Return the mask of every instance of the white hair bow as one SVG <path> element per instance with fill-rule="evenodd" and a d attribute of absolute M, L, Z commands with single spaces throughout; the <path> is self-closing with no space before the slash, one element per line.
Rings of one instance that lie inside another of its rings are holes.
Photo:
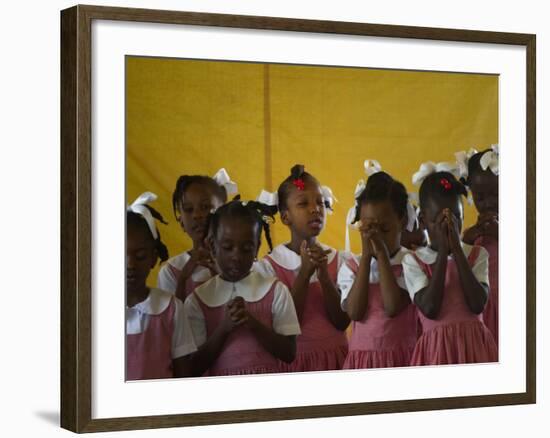
<path fill-rule="evenodd" d="M 238 193 L 238 188 L 236 183 L 230 180 L 230 178 L 225 168 L 222 168 L 212 177 L 217 184 L 225 188 L 228 197 L 229 197 Z"/>
<path fill-rule="evenodd" d="M 499 176 L 499 149 L 498 144 L 491 145 L 491 149 L 483 154 L 480 160 L 480 167 L 484 170 L 490 169 L 494 175 Z"/>
<path fill-rule="evenodd" d="M 358 202 L 357 199 L 361 194 L 364 190 L 366 186 L 366 180 L 360 179 L 357 184 L 354 193 L 354 204 L 348 211 L 346 218 L 345 241 L 345 250 L 350 252 L 350 243 L 349 228 L 352 227 L 355 229 L 359 229 L 359 224 L 355 223 L 355 218 L 358 206 Z M 364 161 L 364 168 L 365 174 L 369 177 L 377 173 L 382 171 L 381 164 L 376 160 L 372 160 L 368 159 Z"/>
<path fill-rule="evenodd" d="M 155 220 L 152 215 L 150 210 L 145 206 L 157 199 L 157 195 L 151 192 L 144 192 L 131 204 L 127 208 L 128 211 L 131 211 L 142 216 L 145 220 L 154 239 L 158 239 L 158 233 L 155 224 Z"/>
<path fill-rule="evenodd" d="M 270 206 L 278 206 L 278 193 L 276 192 L 269 192 L 263 189 L 257 199 L 257 201 Z"/>
<path fill-rule="evenodd" d="M 468 163 L 471 157 L 479 152 L 474 148 L 469 148 L 471 149 L 467 152 L 464 151 L 456 152 L 455 155 L 457 162 L 458 167 L 459 177 L 468 178 Z"/>
<path fill-rule="evenodd" d="M 328 213 L 332 215 L 332 210 L 334 202 L 338 202 L 337 198 L 334 195 L 330 187 L 326 186 L 321 186 L 321 190 L 323 198 L 324 201 L 328 203 L 329 208 Z"/>
<path fill-rule="evenodd" d="M 411 233 L 418 224 L 418 216 L 417 211 L 413 205 L 414 202 L 418 206 L 418 197 L 417 193 L 408 193 L 407 212 L 407 220 L 408 218 L 406 229 Z"/>
<path fill-rule="evenodd" d="M 449 172 L 458 178 L 458 168 L 457 164 L 450 163 L 444 162 L 435 163 L 430 161 L 421 164 L 419 169 L 412 177 L 412 181 L 414 185 L 420 185 L 426 177 L 434 173 L 444 171 Z"/>
<path fill-rule="evenodd" d="M 380 163 L 376 160 L 365 160 L 364 163 L 365 174 L 370 177 L 371 176 L 376 173 L 381 172 L 382 170 Z"/>

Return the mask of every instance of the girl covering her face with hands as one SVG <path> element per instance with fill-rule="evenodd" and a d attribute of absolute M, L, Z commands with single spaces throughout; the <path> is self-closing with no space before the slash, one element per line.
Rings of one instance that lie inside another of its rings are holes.
<path fill-rule="evenodd" d="M 444 171 L 426 172 L 425 165 L 412 179 L 418 181 L 418 175 L 423 172 L 420 190 L 420 218 L 429 233 L 429 245 L 403 257 L 404 276 L 411 298 L 418 308 L 423 332 L 415 347 L 411 361 L 411 365 L 423 365 L 492 362 L 497 360 L 496 345 L 492 335 L 483 322 L 482 315 L 489 294 L 488 253 L 483 247 L 462 244 L 460 239 L 463 217 L 462 196 L 466 196 L 466 189 L 451 172 Z"/>
<path fill-rule="evenodd" d="M 356 199 L 353 222 L 360 221 L 359 230 L 361 234 L 362 252 L 360 256 L 350 255 L 338 275 L 338 281 L 342 288 L 342 308 L 346 311 L 353 322 L 348 354 L 343 368 L 348 369 L 408 366 L 417 338 L 417 322 L 416 311 L 407 292 L 403 276 L 401 262 L 407 250 L 400 245 L 401 233 L 408 221 L 408 195 L 404 186 L 385 172 L 380 171 L 371 175 L 363 189 Z"/>

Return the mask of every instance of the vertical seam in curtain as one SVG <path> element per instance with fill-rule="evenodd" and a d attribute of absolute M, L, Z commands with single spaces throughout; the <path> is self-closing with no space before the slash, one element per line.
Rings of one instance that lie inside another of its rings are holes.
<path fill-rule="evenodd" d="M 272 160 L 271 127 L 271 105 L 270 82 L 270 66 L 266 63 L 263 68 L 264 84 L 264 188 L 269 191 L 274 191 L 272 180 Z M 271 227 L 271 237 L 275 243 L 274 229 Z"/>

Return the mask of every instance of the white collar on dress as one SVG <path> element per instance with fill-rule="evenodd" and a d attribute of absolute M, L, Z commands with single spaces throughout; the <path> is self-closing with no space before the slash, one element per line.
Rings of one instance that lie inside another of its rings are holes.
<path fill-rule="evenodd" d="M 144 314 L 155 315 L 161 314 L 168 306 L 172 297 L 174 296 L 173 294 L 163 290 L 156 288 L 152 288 L 149 293 L 149 294 L 145 300 L 129 308 L 137 311 Z"/>
<path fill-rule="evenodd" d="M 415 252 L 416 256 L 423 262 L 429 265 L 435 263 L 437 258 L 438 252 L 434 250 L 428 246 L 418 248 Z M 472 246 L 467 244 L 463 242 L 460 242 L 466 257 L 468 257 L 472 249 Z M 450 253 L 448 257 L 453 257 Z"/>
<path fill-rule="evenodd" d="M 377 260 L 373 256 L 371 259 L 370 272 L 369 283 L 380 283 L 380 277 Z M 390 258 L 390 265 L 401 265 L 403 258 L 409 251 L 404 247 L 400 247 L 400 248 L 393 257 Z M 345 253 L 354 258 L 354 260 L 358 267 L 360 263 L 360 255 L 355 255 L 351 253 Z"/>
<path fill-rule="evenodd" d="M 288 243 L 286 244 L 281 244 L 275 247 L 269 255 L 277 264 L 286 269 L 294 271 L 300 268 L 301 264 L 301 257 L 286 246 Z M 321 247 L 325 250 L 332 250 L 328 256 L 327 264 L 330 264 L 333 260 L 337 253 L 335 249 L 321 243 Z"/>
<path fill-rule="evenodd" d="M 195 294 L 197 294 L 203 303 L 211 307 L 216 307 L 224 304 L 237 296 L 243 297 L 246 302 L 254 302 L 258 301 L 264 297 L 270 289 L 276 279 L 272 277 L 265 277 L 256 271 L 251 271 L 246 277 L 237 282 L 228 282 L 217 275 L 202 285 L 195 289 Z"/>
<path fill-rule="evenodd" d="M 189 253 L 186 251 L 171 258 L 166 262 L 168 263 L 178 270 L 181 271 L 190 259 L 191 257 Z M 203 282 L 211 278 L 212 276 L 209 269 L 203 266 L 198 265 L 194 270 L 191 276 L 191 279 L 196 282 Z"/>

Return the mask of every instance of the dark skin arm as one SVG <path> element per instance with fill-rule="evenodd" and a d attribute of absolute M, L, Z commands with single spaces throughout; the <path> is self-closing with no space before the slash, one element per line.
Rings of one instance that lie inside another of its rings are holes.
<path fill-rule="evenodd" d="M 172 360 L 172 365 L 173 369 L 174 377 L 178 378 L 183 377 L 187 377 L 192 376 L 191 356 L 184 356 Z"/>
<path fill-rule="evenodd" d="M 448 226 L 448 236 L 449 243 L 457 268 L 461 285 L 467 305 L 474 314 L 480 314 L 483 310 L 487 301 L 488 295 L 488 286 L 479 282 L 475 276 L 460 244 L 458 221 L 450 211 L 446 210 L 445 213 Z"/>
<path fill-rule="evenodd" d="M 380 235 L 379 229 L 375 229 L 375 231 L 371 238 L 372 245 L 377 260 L 380 277 L 380 285 L 385 314 L 391 318 L 396 316 L 411 303 L 408 292 L 399 286 L 396 279 L 391 266 L 390 258 L 388 249 Z"/>
<path fill-rule="evenodd" d="M 367 254 L 363 251 L 361 257 L 357 274 L 347 298 L 346 307 L 349 318 L 354 321 L 360 321 L 364 319 L 368 303 L 369 282 L 370 274 L 370 268 L 372 257 L 372 255 Z"/>
<path fill-rule="evenodd" d="M 259 321 L 247 310 L 243 297 L 237 297 L 234 301 L 234 305 L 231 310 L 231 318 L 239 325 L 243 325 L 248 328 L 263 347 L 267 351 L 276 358 L 290 364 L 294 360 L 296 353 L 296 345 L 295 336 L 287 336 L 276 333 L 270 328 L 266 326 Z"/>
<path fill-rule="evenodd" d="M 300 246 L 301 265 L 297 276 L 290 290 L 294 303 L 298 319 L 301 323 L 311 277 L 315 271 L 316 266 L 308 255 L 307 250 L 307 243 L 304 239 Z"/>
<path fill-rule="evenodd" d="M 336 329 L 343 331 L 348 327 L 350 320 L 346 312 L 341 309 L 341 296 L 339 290 L 330 277 L 328 271 L 327 256 L 331 250 L 323 250 L 321 246 L 317 245 L 312 245 L 309 249 L 309 255 L 317 267 L 317 272 L 323 295 L 325 309 L 331 322 Z"/>
<path fill-rule="evenodd" d="M 185 265 L 180 274 L 177 281 L 177 285 L 175 295 L 183 301 L 187 298 L 186 282 L 192 275 L 197 266 L 204 266 L 211 270 L 212 275 L 216 275 L 216 268 L 209 251 L 205 247 L 200 247 L 193 251 L 189 260 Z"/>
<path fill-rule="evenodd" d="M 447 258 L 449 250 L 448 235 L 448 227 L 442 211 L 436 220 L 437 224 L 436 231 L 438 235 L 438 243 L 439 245 L 437 258 L 432 272 L 432 276 L 427 286 L 416 293 L 414 297 L 414 301 L 417 306 L 426 317 L 430 319 L 435 319 L 439 314 L 443 297 L 446 273 L 447 265 Z"/>
<path fill-rule="evenodd" d="M 373 233 L 369 225 L 362 225 L 360 230 L 362 245 L 362 252 L 357 274 L 347 298 L 346 306 L 348 315 L 352 321 L 359 321 L 364 320 L 368 304 L 368 298 L 371 262 L 374 255 L 374 250 L 371 242 L 371 238 Z"/>
<path fill-rule="evenodd" d="M 209 369 L 219 356 L 228 337 L 232 330 L 239 325 L 231 316 L 231 309 L 233 305 L 233 300 L 226 304 L 225 316 L 222 322 L 214 331 L 204 344 L 202 344 L 196 352 L 191 355 L 190 360 L 191 376 L 201 376 Z"/>

